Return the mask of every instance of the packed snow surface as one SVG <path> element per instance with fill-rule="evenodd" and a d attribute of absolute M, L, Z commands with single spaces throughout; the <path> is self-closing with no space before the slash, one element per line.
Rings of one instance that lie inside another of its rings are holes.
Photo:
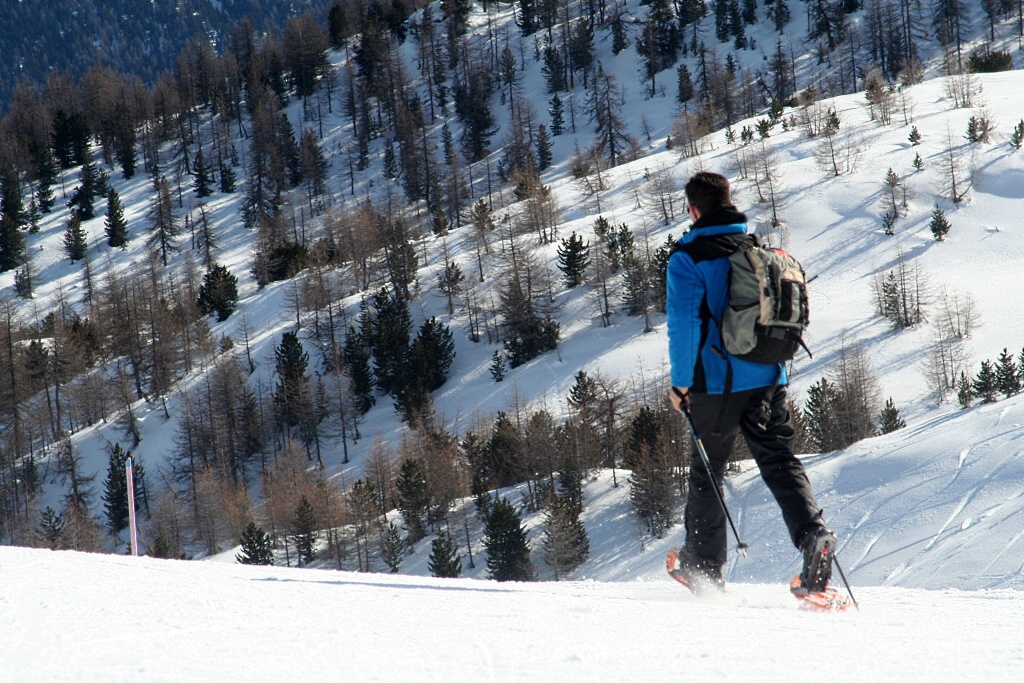
<path fill-rule="evenodd" d="M 1024 656 L 1020 625 L 1024 620 L 1024 594 L 1010 590 L 960 592 L 870 587 L 855 592 L 863 608 L 840 614 L 803 612 L 783 585 L 738 584 L 718 601 L 698 601 L 666 577 L 622 583 L 587 581 L 504 584 L 480 581 L 171 561 L 0 547 L 0 677 L 5 681 L 267 681 L 298 680 L 397 681 L 1003 681 L 1017 680 Z"/>
<path fill-rule="evenodd" d="M 1019 443 L 1024 415 L 1022 396 L 858 443 L 845 451 L 806 458 L 808 473 L 841 543 L 840 556 L 861 609 L 838 614 L 802 612 L 785 582 L 799 570 L 799 558 L 755 469 L 730 477 L 726 493 L 750 556 L 729 560 L 729 593 L 717 600 L 698 600 L 664 574 L 664 552 L 682 539 L 680 524 L 661 539 L 641 541 L 628 507 L 628 487 L 605 472 L 586 482 L 584 518 L 591 544 L 591 558 L 567 582 L 499 583 L 486 581 L 485 558 L 476 542 L 476 567 L 465 578 L 444 580 L 425 576 L 429 544 L 421 542 L 397 575 L 236 565 L 233 549 L 208 561 L 187 562 L 0 547 L 0 681 L 236 681 L 323 680 L 378 681 L 629 681 L 680 680 L 801 681 L 1016 681 L 1024 661 L 1021 520 L 1024 509 L 1024 459 Z M 540 576 L 544 577 L 535 516 L 526 519 Z"/>

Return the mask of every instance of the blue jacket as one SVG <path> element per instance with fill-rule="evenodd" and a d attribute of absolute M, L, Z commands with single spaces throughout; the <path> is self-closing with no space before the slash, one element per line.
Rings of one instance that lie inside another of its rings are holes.
<path fill-rule="evenodd" d="M 770 386 L 779 378 L 780 385 L 788 383 L 784 365 L 767 365 L 738 359 L 724 350 L 716 321 L 721 319 L 727 302 L 729 265 L 727 257 L 696 262 L 686 252 L 675 252 L 669 260 L 667 278 L 667 322 L 672 386 L 687 387 L 693 391 L 711 394 L 723 394 L 727 369 L 730 363 L 733 371 L 732 392 Z M 748 231 L 745 223 L 721 224 L 691 229 L 677 241 L 682 245 L 707 237 L 728 234 L 743 234 Z M 713 320 L 701 320 L 701 305 L 706 300 Z M 728 356 L 728 362 L 714 350 L 719 349 Z"/>

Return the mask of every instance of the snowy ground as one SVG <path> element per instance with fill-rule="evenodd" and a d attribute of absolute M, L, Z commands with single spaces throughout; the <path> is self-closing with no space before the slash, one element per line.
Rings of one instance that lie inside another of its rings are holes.
<path fill-rule="evenodd" d="M 5 681 L 269 681 L 294 680 L 403 681 L 638 681 L 673 680 L 804 681 L 1017 681 L 1024 651 L 1019 629 L 1024 617 L 1024 594 L 1010 590 L 965 592 L 883 588 L 860 588 L 861 610 L 842 614 L 803 613 L 782 585 L 735 585 L 720 602 L 699 602 L 667 578 L 623 583 L 579 582 L 517 584 L 169 561 L 2 547 L 0 551 L 0 678 Z"/>
<path fill-rule="evenodd" d="M 486 581 L 485 559 L 475 538 L 476 566 L 464 579 L 442 580 L 425 576 L 429 544 L 421 543 L 396 575 L 234 565 L 232 549 L 210 561 L 187 562 L 0 547 L 0 681 L 278 681 L 283 679 L 373 681 L 631 681 L 680 680 L 799 681 L 1018 681 L 1024 653 L 1019 624 L 1024 623 L 1024 544 L 1019 543 L 1024 505 L 1024 458 L 1019 441 L 1024 429 L 1024 395 L 862 442 L 845 451 L 806 458 L 809 475 L 841 544 L 840 555 L 862 609 L 841 614 L 803 613 L 784 584 L 799 568 L 798 554 L 785 537 L 778 511 L 754 470 L 730 477 L 726 492 L 750 557 L 729 561 L 729 595 L 714 601 L 699 601 L 664 575 L 664 552 L 682 539 L 679 525 L 662 539 L 641 541 L 629 511 L 628 486 L 612 487 L 610 472 L 587 481 L 585 520 L 592 556 L 570 581 L 503 584 Z M 526 520 L 541 577 L 535 516 Z"/>

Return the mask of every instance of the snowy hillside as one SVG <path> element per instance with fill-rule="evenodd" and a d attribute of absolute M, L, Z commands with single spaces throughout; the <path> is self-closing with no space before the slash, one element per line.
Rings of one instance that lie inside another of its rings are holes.
<path fill-rule="evenodd" d="M 655 248 L 686 230 L 679 188 L 697 169 L 721 172 L 733 179 L 736 204 L 750 216 L 752 227 L 801 258 L 812 277 L 812 323 L 808 340 L 814 359 L 799 356 L 791 374 L 795 400 L 830 370 L 844 344 L 861 346 L 885 397 L 891 396 L 910 426 L 895 434 L 865 441 L 843 452 L 806 457 L 828 519 L 844 542 L 841 556 L 855 585 L 969 589 L 1020 586 L 1024 549 L 1018 546 L 1019 492 L 1024 490 L 1014 434 L 1024 420 L 1019 397 L 961 412 L 950 394 L 942 405 L 925 371 L 943 298 L 972 303 L 977 321 L 963 343 L 962 369 L 972 375 L 980 361 L 1024 346 L 1024 323 L 1015 291 L 1024 261 L 1024 155 L 1007 141 L 1024 112 L 1020 107 L 1021 70 L 973 77 L 973 106 L 956 108 L 947 79 L 937 77 L 899 91 L 889 125 L 881 125 L 862 93 L 822 100 L 818 109 L 787 109 L 764 143 L 730 144 L 719 130 L 700 141 L 701 154 L 685 158 L 665 145 L 679 106 L 666 85 L 650 99 L 639 81 L 634 47 L 615 56 L 598 40 L 600 62 L 622 88 L 623 114 L 640 146 L 640 158 L 602 172 L 603 189 L 590 193 L 571 175 L 569 157 L 593 138 L 592 124 L 581 114 L 576 133 L 555 138 L 553 166 L 542 176 L 560 210 L 558 238 L 577 232 L 596 246 L 594 223 L 599 216 L 630 227 L 639 243 Z M 602 326 L 600 290 L 594 281 L 573 289 L 565 287 L 554 268 L 557 246 L 524 234 L 521 242 L 550 267 L 561 332 L 559 347 L 493 381 L 488 367 L 499 343 L 471 342 L 464 307 L 448 315 L 446 299 L 434 284 L 446 261 L 454 260 L 470 275 L 478 263 L 470 227 L 461 227 L 440 238 L 423 229 L 413 244 L 421 263 L 411 308 L 417 323 L 435 315 L 454 331 L 456 355 L 449 381 L 433 395 L 438 421 L 456 435 L 512 405 L 547 408 L 556 418 L 567 414 L 565 396 L 579 370 L 621 382 L 632 400 L 660 404 L 667 371 L 664 317 L 652 313 L 652 331 L 644 333 L 644 320 L 615 310 L 609 327 Z M 250 275 L 255 237 L 240 224 L 241 194 L 218 194 L 201 203 L 218 235 L 217 259 L 240 279 L 239 310 L 222 324 L 211 321 L 213 340 L 231 339 L 240 358 L 243 339 L 256 369 L 247 384 L 267 393 L 274 382 L 274 352 L 283 332 L 296 330 L 295 293 L 304 277 L 259 288 Z M 678 538 L 678 527 L 665 539 L 642 538 L 629 512 L 626 487 L 611 488 L 607 471 L 588 484 L 585 520 L 591 539 L 591 559 L 575 577 L 605 581 L 661 580 L 663 551 Z M 795 571 L 796 555 L 780 535 L 781 525 L 754 472 L 730 479 L 730 497 L 752 558 L 729 565 L 732 582 L 780 583 Z M 62 244 L 67 213 L 61 204 L 29 240 L 36 277 L 35 297 L 14 303 L 24 321 L 37 321 L 59 303 L 84 311 L 87 280 L 81 264 L 69 263 Z M 152 182 L 141 175 L 129 181 L 111 175 L 136 236 L 124 251 L 105 247 L 102 215 L 86 223 L 94 283 L 110 272 L 142 272 L 150 263 L 146 245 Z M 206 365 L 183 377 L 163 399 L 133 403 L 142 440 L 134 452 L 153 473 L 166 471 L 179 429 L 184 393 L 204 383 Z M 323 455 L 326 472 L 342 485 L 364 476 L 364 467 L 376 444 L 397 445 L 408 430 L 383 394 L 361 424 L 363 438 L 348 445 L 349 463 L 337 438 L 326 442 Z M 926 322 L 899 332 L 875 313 L 875 277 L 897 266 L 901 256 L 927 279 Z M 85 474 L 104 475 L 109 444 L 126 442 L 116 408 L 104 420 L 71 435 Z M 850 159 L 839 175 L 815 161 L 822 137 L 808 138 L 801 116 L 834 109 Z M 377 156 L 352 190 L 343 154 L 333 154 L 330 184 L 336 209 L 350 209 L 384 184 Z M 764 148 L 777 159 L 779 231 L 768 230 L 771 209 L 739 165 L 739 156 Z M 907 191 L 892 236 L 883 232 L 885 177 L 891 168 Z M 482 37 L 491 21 L 505 29 L 521 55 L 531 50 L 512 27 L 513 11 L 503 6 L 470 20 Z M 522 66 L 522 92 L 543 112 L 547 98 L 540 62 L 528 60 Z M 325 118 L 324 150 L 341 149 L 352 129 L 340 111 Z M 971 191 L 955 204 L 949 198 L 944 163 L 953 154 Z M 58 505 L 67 491 L 44 454 L 45 481 L 38 505 Z M 488 278 L 474 287 L 478 297 L 496 299 L 503 259 L 497 252 L 486 259 Z M 363 296 L 350 273 L 339 270 L 345 296 L 337 303 L 353 321 Z M 995 124 L 988 143 L 970 143 L 963 137 L 972 115 Z M 942 243 L 933 238 L 928 225 L 936 206 L 944 209 L 952 228 Z M 503 187 L 495 217 L 498 224 L 522 210 Z M 403 567 L 403 573 L 427 574 L 425 542 Z M 656 186 L 671 188 L 674 215 L 666 221 Z M 171 258 L 170 271 L 184 271 L 190 241 L 183 234 L 182 251 Z M 183 179 L 183 212 L 193 217 L 200 206 Z M 294 102 L 284 111 L 297 130 L 303 126 L 302 104 Z M 300 318 L 299 334 L 314 357 L 309 315 Z M 811 82 L 815 65 L 800 57 L 801 86 Z M 69 193 L 78 178 L 74 169 L 61 178 Z M 733 132 L 755 127 L 758 117 L 735 123 Z M 761 52 L 738 55 L 744 65 L 762 60 Z M 330 56 L 335 66 L 344 66 L 348 55 L 340 50 Z M 13 292 L 13 274 L 5 274 L 0 284 Z M 416 58 L 410 42 L 401 47 L 406 59 Z M 917 147 L 909 139 L 915 126 L 923 138 Z M 939 74 L 935 54 L 925 74 Z M 482 170 L 474 177 L 478 193 L 484 183 Z"/>

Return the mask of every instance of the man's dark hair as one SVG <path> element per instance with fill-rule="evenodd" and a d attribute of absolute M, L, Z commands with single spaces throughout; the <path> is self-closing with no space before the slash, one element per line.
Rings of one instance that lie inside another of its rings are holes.
<path fill-rule="evenodd" d="M 730 190 L 729 182 L 724 176 L 709 172 L 700 172 L 693 175 L 685 186 L 685 192 L 689 203 L 695 206 L 702 215 L 718 207 L 731 205 Z"/>

